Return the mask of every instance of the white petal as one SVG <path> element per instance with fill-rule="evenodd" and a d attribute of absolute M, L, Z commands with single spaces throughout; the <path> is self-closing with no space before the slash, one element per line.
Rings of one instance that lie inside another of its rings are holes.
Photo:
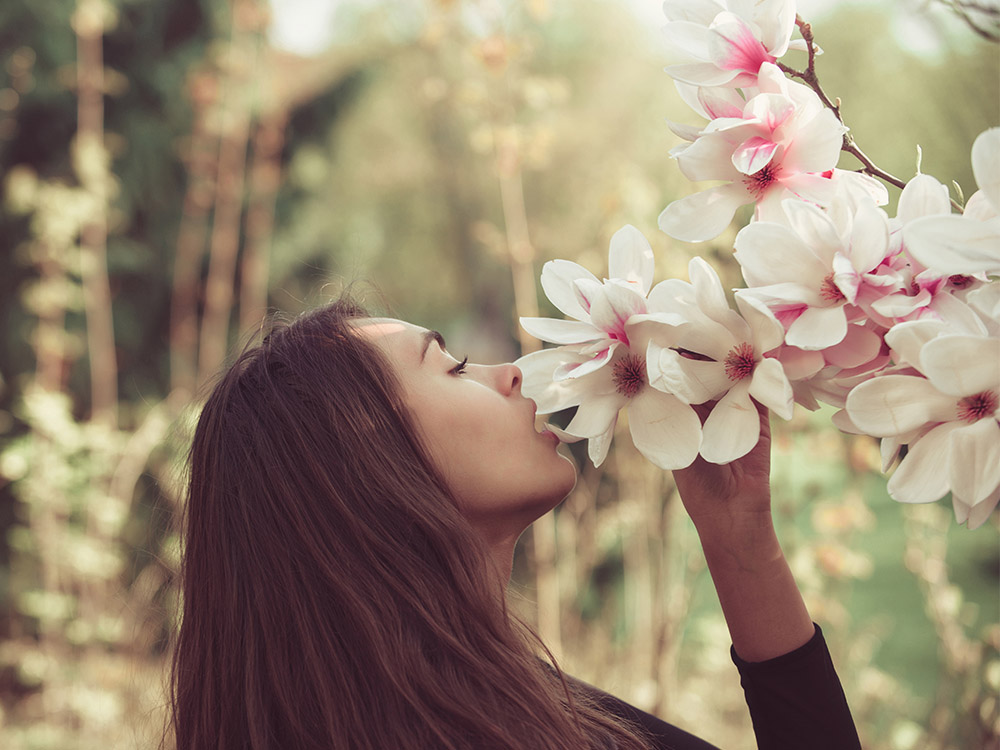
<path fill-rule="evenodd" d="M 655 261 L 651 245 L 638 229 L 631 225 L 625 225 L 613 235 L 610 242 L 609 259 L 609 278 L 616 278 L 636 283 L 640 286 L 643 295 L 648 294 L 653 280 Z"/>
<path fill-rule="evenodd" d="M 612 342 L 609 346 L 595 353 L 586 352 L 589 356 L 585 358 L 567 360 L 564 364 L 554 370 L 552 377 L 555 382 L 572 379 L 581 379 L 601 369 L 610 362 L 616 349 L 620 345 L 616 342 Z M 587 382 L 594 383 L 593 379 Z"/>
<path fill-rule="evenodd" d="M 574 287 L 574 282 L 579 279 L 588 279 L 594 282 L 599 283 L 592 273 L 578 264 L 567 260 L 553 260 L 544 264 L 541 275 L 541 284 L 544 292 L 553 305 L 567 316 L 583 321 L 588 321 L 589 317 L 586 311 L 579 305 Z"/>
<path fill-rule="evenodd" d="M 788 220 L 792 229 L 799 237 L 802 243 L 820 258 L 828 262 L 842 246 L 838 231 L 827 213 L 815 205 L 799 200 L 782 200 L 782 209 Z"/>
<path fill-rule="evenodd" d="M 740 312 L 752 331 L 752 340 L 755 352 L 761 355 L 781 345 L 784 339 L 784 328 L 771 311 L 757 298 L 747 295 L 740 290 L 735 295 L 735 299 Z"/>
<path fill-rule="evenodd" d="M 980 134 L 975 140 L 972 150 L 972 163 L 974 175 L 981 191 L 985 194 L 995 210 L 1000 211 L 1000 128 L 994 127 Z"/>
<path fill-rule="evenodd" d="M 916 220 L 903 228 L 904 240 L 908 253 L 924 266 L 946 274 L 975 273 L 1000 273 L 1000 218 L 982 222 L 957 215 L 944 216 L 932 216 Z"/>
<path fill-rule="evenodd" d="M 615 426 L 617 422 L 617 413 L 607 430 L 599 435 L 591 437 L 588 441 L 588 455 L 595 468 L 600 466 L 606 458 L 612 441 Z"/>
<path fill-rule="evenodd" d="M 821 173 L 834 168 L 838 161 L 841 148 L 843 144 L 843 135 L 846 129 L 838 120 L 831 110 L 824 108 L 806 122 L 801 122 L 790 145 L 786 151 L 782 163 L 792 170 L 807 173 Z"/>
<path fill-rule="evenodd" d="M 1000 339 L 953 335 L 939 337 L 927 343 L 921 351 L 920 359 L 921 369 L 938 390 L 953 396 L 970 396 L 987 390 L 1000 391 Z"/>
<path fill-rule="evenodd" d="M 754 222 L 739 231 L 735 241 L 735 258 L 740 263 L 747 286 L 755 287 L 793 281 L 803 284 L 819 283 L 828 273 L 828 269 L 813 253 L 810 247 L 787 226 L 771 222 Z"/>
<path fill-rule="evenodd" d="M 851 232 L 849 253 L 852 264 L 857 271 L 866 273 L 877 267 L 888 254 L 889 236 L 888 219 L 884 211 L 872 204 L 866 204 L 861 206 L 855 214 Z"/>
<path fill-rule="evenodd" d="M 745 188 L 739 182 L 708 189 L 669 204 L 658 217 L 658 227 L 670 236 L 683 241 L 698 242 L 714 239 L 726 229 L 733 219 L 736 209 L 752 200 Z"/>
<path fill-rule="evenodd" d="M 678 166 L 685 177 L 693 181 L 716 180 L 737 180 L 743 177 L 731 162 L 733 147 L 726 137 L 717 133 L 710 133 L 700 137 L 677 155 Z M 713 123 L 720 123 L 716 119 Z"/>
<path fill-rule="evenodd" d="M 1000 427 L 995 418 L 989 417 L 959 428 L 952 432 L 949 443 L 951 472 L 950 483 L 954 493 L 973 505 L 985 499 L 995 491 L 1000 483 Z"/>
<path fill-rule="evenodd" d="M 603 333 L 590 324 L 575 320 L 560 320 L 548 318 L 532 317 L 520 317 L 520 324 L 530 334 L 541 340 L 557 344 L 574 344 L 592 341 L 604 338 Z"/>
<path fill-rule="evenodd" d="M 852 421 L 869 435 L 880 437 L 899 435 L 918 428 L 928 423 L 945 422 L 955 418 L 955 399 L 940 393 L 928 380 L 916 376 L 898 375 L 884 375 L 861 383 L 852 389 L 846 400 L 846 407 Z"/>
<path fill-rule="evenodd" d="M 957 523 L 963 523 L 967 521 L 969 530 L 974 530 L 983 524 L 1000 502 L 1000 487 L 992 495 L 972 506 L 953 493 L 952 498 Z"/>
<path fill-rule="evenodd" d="M 749 392 L 752 397 L 785 420 L 791 419 L 794 407 L 793 394 L 791 386 L 779 361 L 772 358 L 765 358 L 758 362 L 755 368 L 750 385 Z"/>
<path fill-rule="evenodd" d="M 698 416 L 689 406 L 672 396 L 647 388 L 635 397 L 628 411 L 630 432 L 636 448 L 648 459 L 660 468 L 669 470 L 685 468 L 694 462 L 701 444 L 701 425 Z"/>
<path fill-rule="evenodd" d="M 895 325 L 885 334 L 885 340 L 892 350 L 897 364 L 906 364 L 920 369 L 920 352 L 926 343 L 949 330 L 947 324 L 941 321 L 933 320 L 904 321 Z"/>
<path fill-rule="evenodd" d="M 550 413 L 579 404 L 582 400 L 594 391 L 594 385 L 592 381 L 581 379 L 566 379 L 554 382 L 554 373 L 556 369 L 570 363 L 580 363 L 591 359 L 586 355 L 580 355 L 567 346 L 535 352 L 520 358 L 514 363 L 522 372 L 521 393 L 536 402 L 538 414 Z"/>
<path fill-rule="evenodd" d="M 926 216 L 951 214 L 951 207 L 947 188 L 930 175 L 918 174 L 907 183 L 900 195 L 897 210 L 897 218 L 902 226 L 919 218 Z"/>
<path fill-rule="evenodd" d="M 786 334 L 786 344 L 804 349 L 820 350 L 832 346 L 842 341 L 847 332 L 847 323 L 845 314 L 842 306 L 832 307 L 807 307 L 797 319 L 790 325 Z"/>
<path fill-rule="evenodd" d="M 700 453 L 705 460 L 717 464 L 728 463 L 748 453 L 758 443 L 760 428 L 760 416 L 749 396 L 749 382 L 743 381 L 734 386 L 715 406 L 703 426 L 703 439 Z"/>
<path fill-rule="evenodd" d="M 575 415 L 565 429 L 565 432 L 578 437 L 591 438 L 605 433 L 615 423 L 619 411 L 626 399 L 617 393 L 593 398 L 589 398 L 580 404 Z"/>
<path fill-rule="evenodd" d="M 674 394 L 688 404 L 699 404 L 716 398 L 728 389 L 732 382 L 725 374 L 724 366 L 719 362 L 687 359 L 671 349 L 656 349 L 651 345 L 647 354 L 647 363 L 650 385 L 663 392 Z"/>
<path fill-rule="evenodd" d="M 888 482 L 887 487 L 890 496 L 898 502 L 911 503 L 923 503 L 938 500 L 949 491 L 949 453 L 947 443 L 951 433 L 958 425 L 954 423 L 946 423 L 936 427 L 914 442 L 910 444 L 908 452 Z"/>

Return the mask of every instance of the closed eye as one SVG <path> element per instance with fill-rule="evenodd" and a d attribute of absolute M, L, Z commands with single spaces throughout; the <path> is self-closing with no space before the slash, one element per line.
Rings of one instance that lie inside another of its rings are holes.
<path fill-rule="evenodd" d="M 468 357 L 464 357 L 463 360 L 450 370 L 449 369 L 449 373 L 453 375 L 460 375 L 466 372 L 468 361 Z"/>

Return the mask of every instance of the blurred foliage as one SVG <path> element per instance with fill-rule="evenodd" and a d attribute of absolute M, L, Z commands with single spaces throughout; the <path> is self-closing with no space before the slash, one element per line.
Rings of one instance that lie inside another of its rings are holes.
<path fill-rule="evenodd" d="M 515 318 L 538 303 L 537 270 L 549 257 L 571 258 L 601 274 L 610 235 L 625 222 L 638 226 L 655 246 L 658 278 L 684 276 L 688 258 L 703 254 L 733 287 L 740 276 L 729 255 L 736 227 L 712 243 L 685 246 L 658 233 L 655 217 L 666 203 L 696 188 L 682 179 L 666 152 L 677 142 L 662 121 L 686 116 L 662 67 L 669 59 L 653 28 L 612 0 L 509 0 L 493 2 L 340 3 L 331 49 L 308 59 L 267 46 L 264 1 L 8 0 L 0 5 L 0 253 L 0 441 L 0 745 L 6 748 L 154 747 L 162 731 L 164 664 L 176 613 L 177 514 L 182 502 L 183 460 L 198 400 L 223 351 L 248 335 L 269 307 L 295 314 L 356 281 L 373 305 L 445 332 L 452 350 L 476 360 L 512 359 L 521 351 Z M 973 533 L 954 526 L 944 505 L 904 508 L 887 499 L 874 442 L 837 433 L 821 411 L 776 426 L 774 493 L 780 534 L 815 617 L 824 627 L 867 746 L 899 749 L 997 747 L 1000 724 L 1000 608 L 996 521 Z M 620 439 L 600 472 L 584 465 L 576 491 L 525 538 L 516 561 L 514 595 L 566 669 L 727 748 L 752 747 L 749 721 L 727 648 L 729 641 L 694 534 L 665 476 Z M 1000 54 L 960 22 L 924 21 L 915 7 L 886 3 L 842 4 L 813 24 L 824 54 L 816 69 L 868 155 L 902 179 L 920 170 L 972 190 L 969 147 L 977 132 L 1000 121 Z"/>

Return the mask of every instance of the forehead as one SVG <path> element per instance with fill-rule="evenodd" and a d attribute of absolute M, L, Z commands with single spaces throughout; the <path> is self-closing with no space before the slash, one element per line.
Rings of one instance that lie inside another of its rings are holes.
<path fill-rule="evenodd" d="M 363 318 L 352 323 L 357 334 L 377 345 L 394 360 L 403 363 L 419 362 L 428 336 L 430 332 L 426 329 L 407 322 L 388 318 Z"/>

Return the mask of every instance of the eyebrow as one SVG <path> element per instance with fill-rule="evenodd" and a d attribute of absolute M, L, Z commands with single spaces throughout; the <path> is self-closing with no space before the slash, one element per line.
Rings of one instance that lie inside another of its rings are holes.
<path fill-rule="evenodd" d="M 442 349 L 446 348 L 444 337 L 440 332 L 433 330 L 428 330 L 422 335 L 423 341 L 420 359 L 422 364 L 429 348 L 432 342 L 437 342 Z"/>

